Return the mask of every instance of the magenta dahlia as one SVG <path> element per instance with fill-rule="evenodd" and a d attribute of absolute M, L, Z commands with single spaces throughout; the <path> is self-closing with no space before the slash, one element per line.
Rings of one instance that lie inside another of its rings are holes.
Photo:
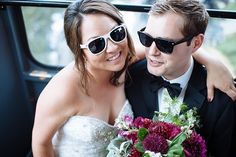
<path fill-rule="evenodd" d="M 152 134 L 156 134 L 162 136 L 166 139 L 169 139 L 169 136 L 171 131 L 169 126 L 168 123 L 162 122 L 155 122 L 151 123 L 148 129 L 149 133 Z"/>
<path fill-rule="evenodd" d="M 171 140 L 175 137 L 180 133 L 181 133 L 181 131 L 180 127 L 176 126 L 178 125 L 170 124 L 171 123 L 168 124 L 169 130 L 170 130 L 168 139 Z"/>
<path fill-rule="evenodd" d="M 184 148 L 184 152 L 186 157 L 206 157 L 206 151 L 207 153 L 206 145 L 204 140 L 200 135 L 195 132 L 193 132 L 190 137 L 185 140 L 182 144 L 182 145 Z"/>
<path fill-rule="evenodd" d="M 160 152 L 162 154 L 166 154 L 168 150 L 168 144 L 166 140 L 163 136 L 160 136 L 156 134 L 150 134 L 144 139 L 143 144 L 144 150 L 148 150 L 156 153 Z"/>

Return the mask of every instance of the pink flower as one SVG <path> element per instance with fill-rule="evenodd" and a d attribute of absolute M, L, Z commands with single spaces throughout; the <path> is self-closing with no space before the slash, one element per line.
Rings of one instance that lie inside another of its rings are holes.
<path fill-rule="evenodd" d="M 202 137 L 195 132 L 193 132 L 190 137 L 185 140 L 182 144 L 182 145 L 184 148 L 184 152 L 186 157 L 206 157 L 206 153 L 207 151 L 206 147 L 205 142 Z"/>
<path fill-rule="evenodd" d="M 133 121 L 133 118 L 131 116 L 127 115 L 124 116 L 124 121 L 127 125 L 131 125 Z"/>
<path fill-rule="evenodd" d="M 133 123 L 133 125 L 134 127 L 139 129 L 140 128 L 148 128 L 149 126 L 152 122 L 153 121 L 147 118 L 139 117 L 138 117 L 136 118 L 135 119 Z"/>
<path fill-rule="evenodd" d="M 119 134 L 126 139 L 131 140 L 132 140 L 132 141 L 134 144 L 137 139 L 137 131 L 131 131 L 133 132 L 127 131 L 120 131 Z"/>

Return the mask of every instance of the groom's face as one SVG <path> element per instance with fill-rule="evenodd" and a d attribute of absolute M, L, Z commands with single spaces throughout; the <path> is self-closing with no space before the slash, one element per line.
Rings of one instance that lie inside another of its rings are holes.
<path fill-rule="evenodd" d="M 154 41 L 151 46 L 146 48 L 147 67 L 149 72 L 154 75 L 159 76 L 163 76 L 169 80 L 174 79 L 180 76 L 186 72 L 190 64 L 191 57 L 193 48 L 191 43 L 189 47 L 186 42 L 181 43 L 173 47 L 173 51 L 169 54 L 162 52 L 156 45 Z M 181 32 L 184 22 L 184 18 L 181 16 L 172 12 L 168 12 L 160 15 L 154 14 L 150 14 L 144 33 L 148 34 L 153 38 L 160 38 L 166 40 L 175 42 L 185 38 Z"/>

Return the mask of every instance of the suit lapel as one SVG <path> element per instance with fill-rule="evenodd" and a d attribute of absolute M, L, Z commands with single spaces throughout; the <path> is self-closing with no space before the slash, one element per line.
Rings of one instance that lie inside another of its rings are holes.
<path fill-rule="evenodd" d="M 147 106 L 148 114 L 152 118 L 154 114 L 154 111 L 158 111 L 159 110 L 158 103 L 158 97 L 157 93 L 152 91 L 151 88 L 151 83 L 149 82 L 153 81 L 154 78 L 147 72 L 149 71 L 146 71 L 146 79 L 145 77 L 142 83 L 142 89 L 144 90 L 142 90 L 145 102 L 146 108 Z"/>
<path fill-rule="evenodd" d="M 184 101 L 189 107 L 190 109 L 194 107 L 201 108 L 201 107 L 204 102 L 204 100 L 207 98 L 200 92 L 198 92 L 200 91 L 190 85 L 189 84 L 185 94 Z"/>
<path fill-rule="evenodd" d="M 188 87 L 187 87 L 184 99 L 184 101 L 189 107 L 190 108 L 196 107 L 199 109 L 200 109 L 206 99 L 207 92 L 206 85 L 206 72 L 202 66 L 198 63 L 195 60 L 194 65 L 194 66 L 192 74 L 188 83 Z M 198 76 L 203 75 L 200 77 Z"/>

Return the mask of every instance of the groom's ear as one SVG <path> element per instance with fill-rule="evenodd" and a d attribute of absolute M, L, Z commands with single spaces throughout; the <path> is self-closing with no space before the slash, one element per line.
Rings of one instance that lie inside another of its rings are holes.
<path fill-rule="evenodd" d="M 193 41 L 192 40 L 193 48 L 193 52 L 195 52 L 202 46 L 204 39 L 204 34 L 199 34 L 192 39 Z"/>

